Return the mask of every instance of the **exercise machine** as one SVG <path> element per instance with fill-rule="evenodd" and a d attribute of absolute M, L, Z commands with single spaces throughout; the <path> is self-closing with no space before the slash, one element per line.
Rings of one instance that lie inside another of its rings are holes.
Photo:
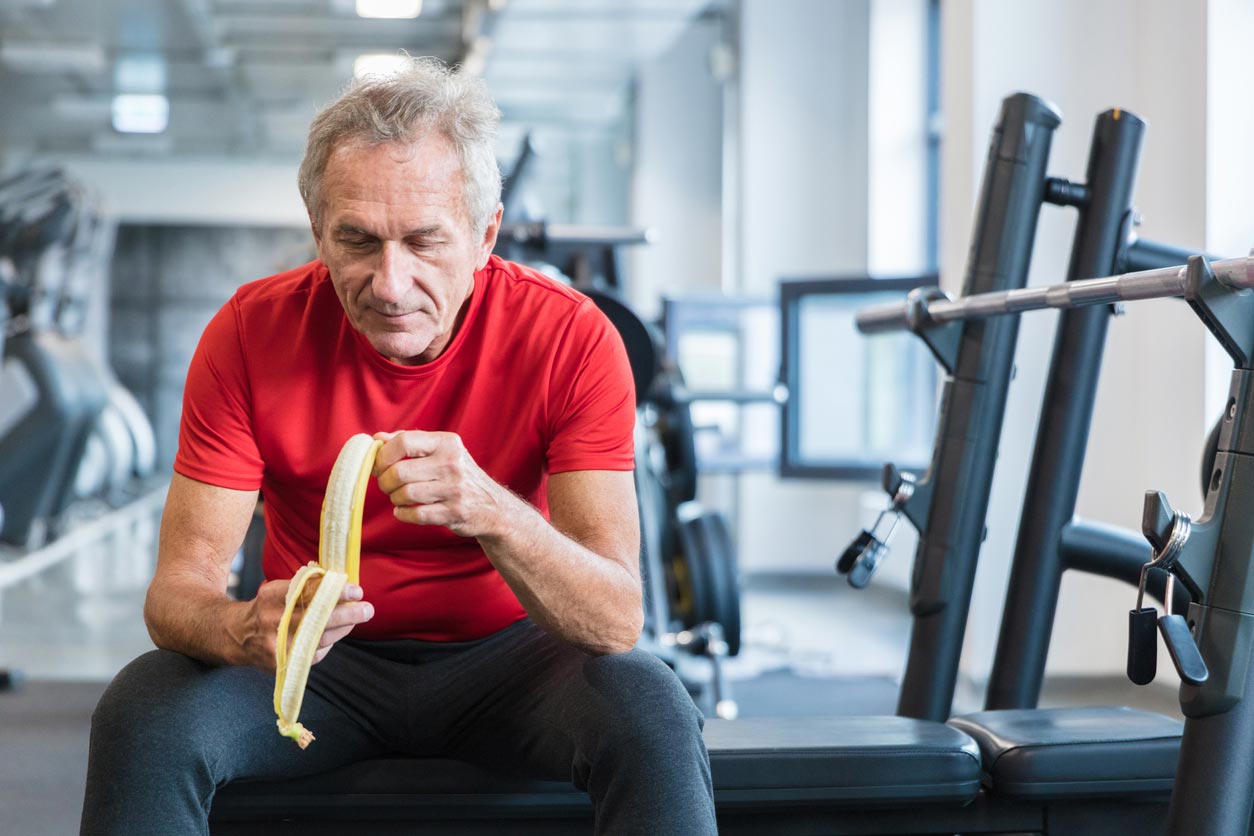
<path fill-rule="evenodd" d="M 1216 836 L 1235 836 L 1248 832 L 1254 795 L 1254 699 L 1245 698 L 1254 647 L 1254 592 L 1249 569 L 1254 558 L 1254 530 L 1244 501 L 1254 449 L 1254 411 L 1254 293 L 1254 256 L 1210 263 L 1202 256 L 1192 256 L 1185 267 L 1172 267 L 1042 288 L 929 303 L 922 315 L 937 323 L 1053 307 L 1069 310 L 1149 298 L 1183 297 L 1232 358 L 1234 366 L 1229 400 L 1221 424 L 1203 515 L 1196 523 L 1170 506 L 1162 493 L 1147 492 L 1142 528 L 1153 550 L 1142 571 L 1157 569 L 1178 577 L 1192 599 L 1187 617 L 1170 606 L 1162 617 L 1139 601 L 1130 614 L 1129 672 L 1135 680 L 1147 680 L 1146 662 L 1156 641 L 1155 628 L 1162 634 L 1182 682 L 1180 700 L 1185 720 L 1166 828 L 1171 836 L 1200 833 Z M 870 332 L 907 318 L 906 310 L 884 308 L 859 315 L 859 326 Z M 970 718 L 960 726 L 980 735 L 980 718 Z M 1092 747 L 1110 746 L 1110 737 L 1088 740 Z"/>
<path fill-rule="evenodd" d="M 135 398 L 118 383 L 108 366 L 83 345 L 91 292 L 105 282 L 113 241 L 113 225 L 106 219 L 89 191 L 57 169 L 24 171 L 0 183 L 0 255 L 13 264 L 5 302 L 9 319 L 5 332 L 7 360 L 0 369 L 0 500 L 9 510 L 0 539 L 12 545 L 34 548 L 61 534 L 67 525 L 66 512 L 76 500 L 102 498 L 116 508 L 135 498 L 156 471 L 156 444 L 152 426 Z"/>
<path fill-rule="evenodd" d="M 1010 381 L 1019 323 L 1013 317 L 986 322 L 957 323 L 954 327 L 916 330 L 946 372 L 931 464 L 923 479 L 886 465 L 882 485 L 891 498 L 891 513 L 905 516 L 919 533 L 909 596 L 913 621 L 909 652 L 896 713 L 941 722 L 950 716 L 959 662 Z M 1045 172 L 1053 133 L 1062 119 L 1047 102 L 1025 93 L 1006 98 L 990 150 L 975 229 L 976 234 L 963 285 L 963 295 L 1025 286 L 1040 208 L 1054 193 Z M 866 530 L 843 552 L 836 566 L 857 585 L 865 585 L 885 551 L 886 544 Z M 909 305 L 919 305 L 941 293 L 936 287 L 911 292 Z"/>
<path fill-rule="evenodd" d="M 637 394 L 637 411 L 635 480 L 641 521 L 641 573 L 645 602 L 645 623 L 641 645 L 664 660 L 678 673 L 706 715 L 734 719 L 739 713 L 724 671 L 724 660 L 740 653 L 740 596 L 735 546 L 724 514 L 697 503 L 695 439 L 689 404 L 682 390 L 682 379 L 653 328 L 612 292 L 588 288 L 586 292 L 618 330 L 627 350 Z M 695 672 L 683 662 L 690 657 L 701 657 L 709 673 Z"/>

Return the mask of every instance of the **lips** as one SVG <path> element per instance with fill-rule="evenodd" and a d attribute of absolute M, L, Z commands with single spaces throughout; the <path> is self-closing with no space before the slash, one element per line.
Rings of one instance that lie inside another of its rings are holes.
<path fill-rule="evenodd" d="M 375 315 L 386 322 L 400 322 L 417 315 L 421 314 L 422 310 L 418 310 L 401 313 L 389 313 L 376 310 L 371 310 Z"/>

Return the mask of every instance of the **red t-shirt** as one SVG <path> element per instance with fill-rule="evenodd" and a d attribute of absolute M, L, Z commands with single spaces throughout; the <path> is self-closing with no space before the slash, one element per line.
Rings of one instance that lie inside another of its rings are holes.
<path fill-rule="evenodd" d="M 532 270 L 494 257 L 476 275 L 467 313 L 449 346 L 434 362 L 406 367 L 383 358 L 349 323 L 321 261 L 242 286 L 206 327 L 188 372 L 175 471 L 192 479 L 230 489 L 263 491 L 267 535 L 262 566 L 268 579 L 290 577 L 299 566 L 317 558 L 320 509 L 331 467 L 344 441 L 354 433 L 415 429 L 457 432 L 474 460 L 492 477 L 547 514 L 546 475 L 573 470 L 632 470 L 633 461 L 634 390 L 625 349 L 613 327 L 589 298 Z M 353 629 L 355 638 L 414 638 L 437 641 L 461 641 L 485 636 L 522 618 L 526 612 L 476 542 L 438 526 L 416 526 L 395 520 L 388 499 L 373 480 L 366 496 L 362 541 L 361 583 L 376 612 L 372 620 Z"/>

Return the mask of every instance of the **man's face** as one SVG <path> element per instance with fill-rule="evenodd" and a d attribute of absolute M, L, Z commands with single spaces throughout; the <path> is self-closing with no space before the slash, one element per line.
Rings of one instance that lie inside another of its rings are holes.
<path fill-rule="evenodd" d="M 485 265 L 495 243 L 500 211 L 482 236 L 475 236 L 465 205 L 460 161 L 454 147 L 440 135 L 430 135 L 411 145 L 395 143 L 371 146 L 348 143 L 333 151 L 326 165 L 321 192 L 321 223 L 313 226 L 319 257 L 328 267 L 333 285 L 352 326 L 364 335 L 380 354 L 395 362 L 410 365 L 433 361 L 448 346 L 473 287 L 473 273 Z"/>

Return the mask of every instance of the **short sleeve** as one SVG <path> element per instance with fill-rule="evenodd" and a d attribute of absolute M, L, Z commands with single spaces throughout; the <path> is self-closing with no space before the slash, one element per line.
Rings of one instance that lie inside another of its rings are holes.
<path fill-rule="evenodd" d="M 590 300 L 584 299 L 573 314 L 556 350 L 549 390 L 549 441 L 547 451 L 548 472 L 553 473 L 580 470 L 633 470 L 634 464 L 635 391 L 629 361 L 621 337 L 601 311 Z"/>
<path fill-rule="evenodd" d="M 239 490 L 254 490 L 261 486 L 264 467 L 252 429 L 250 392 L 243 348 L 240 338 L 236 300 L 232 298 L 214 317 L 206 327 L 191 361 L 185 386 L 178 449 L 174 464 L 175 471 L 192 479 L 221 487 Z"/>

